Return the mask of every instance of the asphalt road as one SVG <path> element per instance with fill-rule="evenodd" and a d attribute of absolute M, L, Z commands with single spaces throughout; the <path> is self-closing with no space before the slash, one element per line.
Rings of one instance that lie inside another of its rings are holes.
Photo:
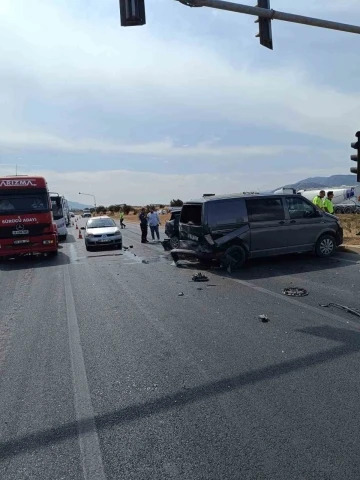
<path fill-rule="evenodd" d="M 335 308 L 323 308 L 318 305 L 335 302 L 359 309 L 360 256 L 342 253 L 329 260 L 320 260 L 311 256 L 297 256 L 250 262 L 242 271 L 232 275 L 217 269 L 207 272 L 210 282 L 199 284 L 190 281 L 197 266 L 175 267 L 160 244 L 141 245 L 139 226 L 130 224 L 124 232 L 124 245 L 129 249 L 87 253 L 74 228 L 57 259 L 40 258 L 0 263 L 0 476 L 1 480 L 58 479 L 115 480 L 130 479 L 239 480 L 360 479 L 358 444 L 360 427 L 359 400 L 360 318 Z M 300 298 L 285 297 L 281 289 L 290 286 L 306 287 L 310 295 Z M 262 323 L 258 317 L 267 314 L 270 322 Z"/>

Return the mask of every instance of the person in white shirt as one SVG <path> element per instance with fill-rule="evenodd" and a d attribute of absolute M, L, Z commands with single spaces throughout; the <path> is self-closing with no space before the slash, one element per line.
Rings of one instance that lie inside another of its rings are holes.
<path fill-rule="evenodd" d="M 160 221 L 159 214 L 152 209 L 149 214 L 148 217 L 148 225 L 149 223 L 152 239 L 153 240 L 155 240 L 155 233 L 158 241 L 160 241 L 159 229 Z"/>

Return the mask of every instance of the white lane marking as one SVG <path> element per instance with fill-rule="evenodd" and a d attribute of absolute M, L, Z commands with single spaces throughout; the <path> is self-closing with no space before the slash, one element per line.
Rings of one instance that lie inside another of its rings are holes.
<path fill-rule="evenodd" d="M 328 312 L 322 308 L 315 307 L 295 299 L 264 288 L 243 280 L 233 278 L 226 276 L 225 278 L 261 293 L 265 293 L 266 294 L 287 302 L 291 304 L 313 313 L 324 317 L 330 320 L 339 322 L 348 326 L 351 326 L 357 330 L 360 330 L 360 324 Z"/>
<path fill-rule="evenodd" d="M 74 263 L 78 261 L 77 249 L 73 243 L 69 244 L 69 255 L 71 263 Z"/>
<path fill-rule="evenodd" d="M 66 304 L 70 351 L 73 380 L 74 390 L 74 398 L 81 456 L 81 460 L 84 478 L 86 480 L 106 480 L 99 441 L 95 423 L 94 414 L 87 378 L 82 349 L 73 293 L 72 290 L 69 269 L 67 264 L 64 269 L 65 298 Z"/>

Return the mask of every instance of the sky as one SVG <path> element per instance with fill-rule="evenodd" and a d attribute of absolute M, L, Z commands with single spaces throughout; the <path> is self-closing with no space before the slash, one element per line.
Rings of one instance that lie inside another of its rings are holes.
<path fill-rule="evenodd" d="M 130 204 L 167 203 L 173 198 L 189 199 L 207 193 L 230 193 L 274 188 L 309 177 L 349 173 L 351 144 L 360 125 L 359 60 L 360 36 L 273 20 L 274 51 L 259 46 L 255 17 L 207 8 L 189 8 L 173 0 L 146 0 L 146 26 L 120 28 L 119 0 L 0 0 L 0 175 L 13 174 L 18 163 L 18 174 L 45 174 L 52 191 L 64 194 L 69 200 L 87 203 L 92 198 L 81 196 L 79 192 L 94 194 L 98 204 L 126 203 Z M 273 9 L 348 23 L 360 23 L 360 4 L 358 0 L 304 0 L 300 2 L 271 0 Z M 255 5 L 254 0 L 242 0 L 244 4 Z"/>

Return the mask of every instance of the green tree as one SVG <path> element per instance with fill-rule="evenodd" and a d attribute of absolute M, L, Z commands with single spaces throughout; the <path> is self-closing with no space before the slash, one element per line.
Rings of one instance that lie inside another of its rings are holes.
<path fill-rule="evenodd" d="M 155 206 L 156 205 L 150 204 L 145 207 L 146 211 L 146 213 L 148 213 L 152 210 L 156 211 L 157 210 Z"/>
<path fill-rule="evenodd" d="M 106 213 L 107 209 L 105 206 L 101 205 L 96 208 L 96 213 L 98 214 L 102 214 Z"/>
<path fill-rule="evenodd" d="M 133 210 L 133 207 L 129 205 L 125 204 L 124 204 L 122 208 L 122 212 L 123 211 L 125 215 L 129 215 L 130 211 Z"/>
<path fill-rule="evenodd" d="M 173 207 L 181 207 L 183 205 L 183 201 L 179 199 L 173 199 L 172 201 L 171 199 L 170 206 Z"/>

